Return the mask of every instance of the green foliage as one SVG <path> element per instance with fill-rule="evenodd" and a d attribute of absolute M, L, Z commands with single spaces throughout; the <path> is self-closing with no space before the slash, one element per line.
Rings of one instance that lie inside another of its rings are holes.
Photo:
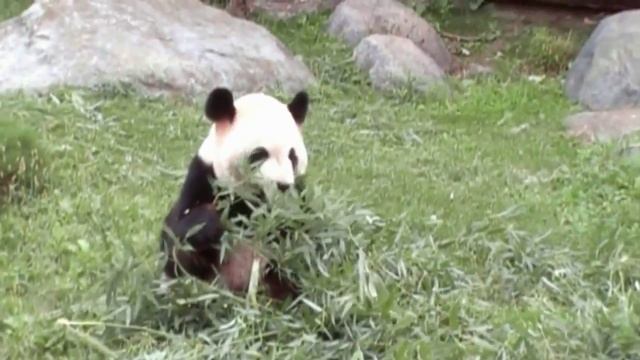
<path fill-rule="evenodd" d="M 18 15 L 23 11 L 29 7 L 33 2 L 32 0 L 0 0 L 0 21 L 5 20 Z"/>
<path fill-rule="evenodd" d="M 410 0 L 412 1 L 407 1 L 408 5 L 415 10 L 419 14 L 431 13 L 439 15 L 444 15 L 449 13 L 453 7 L 452 1 L 448 0 L 427 0 L 429 1 L 421 0 Z"/>
<path fill-rule="evenodd" d="M 580 42 L 575 39 L 573 34 L 569 33 L 565 34 L 557 33 L 550 29 L 545 27 L 534 27 L 526 30 L 518 39 L 515 39 L 508 49 L 527 71 L 540 72 L 555 75 L 560 74 L 567 70 L 569 63 L 575 56 L 579 50 Z"/>
<path fill-rule="evenodd" d="M 230 1 L 228 0 L 201 0 L 202 3 L 219 8 L 221 8 L 223 9 L 227 7 Z"/>
<path fill-rule="evenodd" d="M 615 144 L 580 147 L 563 137 L 562 119 L 571 109 L 558 78 L 535 83 L 514 74 L 453 82 L 451 96 L 436 98 L 406 89 L 383 95 L 375 92 L 353 62 L 351 48 L 325 34 L 326 16 L 305 16 L 286 22 L 260 19 L 295 52 L 301 55 L 318 79 L 319 86 L 309 89 L 312 103 L 304 131 L 311 156 L 305 201 L 296 194 L 278 196 L 247 221 L 254 226 L 250 232 L 235 228 L 226 241 L 250 238 L 297 273 L 304 285 L 305 298 L 289 310 L 289 304 L 268 304 L 257 290 L 242 298 L 187 278 L 176 282 L 165 296 L 156 291 L 159 274 L 159 236 L 162 220 L 177 195 L 188 161 L 210 125 L 200 120 L 200 107 L 141 98 L 130 92 L 113 89 L 101 92 L 58 90 L 46 97 L 2 97 L 0 117 L 24 120 L 52 147 L 47 167 L 48 191 L 43 196 L 0 213 L 0 315 L 0 358 L 106 358 L 153 359 L 230 358 L 435 359 L 488 358 L 521 359 L 631 359 L 640 356 L 639 314 L 640 232 L 640 168 L 620 162 Z M 297 231 L 280 246 L 267 245 L 262 235 L 280 223 L 290 223 Z"/>
<path fill-rule="evenodd" d="M 456 9 L 461 10 L 476 10 L 480 8 L 485 1 L 483 0 L 402 0 L 403 3 L 415 10 L 418 14 L 427 15 L 445 16 L 450 14 L 452 10 Z"/>
<path fill-rule="evenodd" d="M 246 232 L 235 226 L 226 241 L 252 241 L 298 277 L 305 291 L 305 299 L 290 310 L 285 310 L 287 304 L 268 304 L 259 293 L 251 292 L 244 298 L 238 298 L 217 287 L 206 287 L 186 278 L 173 284 L 169 295 L 154 295 L 155 290 L 151 280 L 158 275 L 148 268 L 134 265 L 114 274 L 120 281 L 109 282 L 112 286 L 108 306 L 98 314 L 101 322 L 120 325 L 110 328 L 107 336 L 101 336 L 100 340 L 105 347 L 113 347 L 121 339 L 125 340 L 134 328 L 151 329 L 139 331 L 146 343 L 160 333 L 166 338 L 181 340 L 165 348 L 167 357 L 178 356 L 198 341 L 187 333 L 208 339 L 207 344 L 199 345 L 199 355 L 237 359 L 258 352 L 270 357 L 282 355 L 305 354 L 318 358 L 342 358 L 354 350 L 344 331 L 362 331 L 368 329 L 367 318 L 345 308 L 368 308 L 385 286 L 379 265 L 370 265 L 371 253 L 367 250 L 376 236 L 376 217 L 317 187 L 301 193 L 307 200 L 295 194 L 288 196 L 275 196 L 268 206 L 259 206 L 252 218 L 243 220 L 252 227 Z M 296 226 L 293 235 L 277 245 L 267 243 L 267 236 L 275 227 L 295 220 Z M 138 259 L 134 257 L 127 260 L 126 264 L 151 264 L 155 258 Z M 332 341 L 322 341 L 321 336 L 336 336 L 342 334 Z M 143 347 L 135 350 L 148 353 L 159 350 Z M 374 341 L 363 338 L 362 342 L 369 343 Z M 78 325 L 68 324 L 72 329 Z"/>
<path fill-rule="evenodd" d="M 0 195 L 9 193 L 17 188 L 21 188 L 27 190 L 35 190 L 42 181 L 42 172 L 44 163 L 42 146 L 39 144 L 37 131 L 31 127 L 13 119 L 0 117 Z"/>

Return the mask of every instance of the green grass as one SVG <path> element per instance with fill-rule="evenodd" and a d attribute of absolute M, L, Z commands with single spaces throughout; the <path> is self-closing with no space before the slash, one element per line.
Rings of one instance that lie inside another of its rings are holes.
<path fill-rule="evenodd" d="M 507 50 L 513 58 L 518 59 L 525 71 L 531 71 L 540 73 L 557 74 L 563 74 L 568 68 L 569 64 L 577 54 L 583 41 L 578 40 L 584 40 L 582 34 L 565 33 L 561 33 L 545 27 L 531 27 L 522 34 L 511 44 Z"/>
<path fill-rule="evenodd" d="M 31 0 L 0 0 L 0 21 L 19 15 L 23 11 L 30 5 L 34 2 Z"/>
<path fill-rule="evenodd" d="M 162 219 L 177 194 L 186 164 L 207 128 L 197 107 L 141 98 L 127 92 L 88 92 L 63 89 L 44 97 L 3 96 L 0 115 L 36 128 L 50 152 L 46 190 L 0 213 L 0 290 L 0 358 L 101 358 L 110 353 L 119 358 L 252 358 L 259 351 L 267 358 L 372 358 L 399 359 L 454 358 L 634 358 L 640 356 L 638 293 L 640 244 L 640 171 L 615 156 L 616 145 L 580 146 L 563 137 L 562 119 L 571 109 L 558 78 L 535 83 L 511 74 L 455 83 L 452 96 L 435 98 L 404 90 L 384 96 L 372 90 L 365 76 L 356 70 L 347 47 L 322 34 L 326 16 L 302 18 L 293 24 L 261 20 L 295 52 L 301 54 L 321 83 L 310 91 L 313 100 L 305 134 L 312 159 L 307 184 L 332 193 L 316 210 L 317 239 L 328 239 L 326 232 L 337 231 L 327 249 L 336 256 L 319 262 L 328 264 L 329 280 L 318 273 L 305 274 L 310 289 L 307 302 L 291 312 L 226 296 L 223 292 L 187 281 L 173 298 L 156 299 L 151 290 Z M 348 204 L 373 210 L 385 223 L 372 229 L 359 225 L 363 217 Z M 332 341 L 317 336 L 324 329 L 332 330 Z"/>
<path fill-rule="evenodd" d="M 7 194 L 23 195 L 30 192 L 36 192 L 40 186 L 43 179 L 44 162 L 46 164 L 46 156 L 43 149 L 38 140 L 38 133 L 32 128 L 12 119 L 4 118 L 0 117 L 0 203 L 5 200 Z"/>

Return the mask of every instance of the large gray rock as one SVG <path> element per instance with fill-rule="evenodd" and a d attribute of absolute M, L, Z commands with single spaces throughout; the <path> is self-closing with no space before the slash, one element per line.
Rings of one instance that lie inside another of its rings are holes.
<path fill-rule="evenodd" d="M 302 62 L 294 58 L 284 46 L 264 28 L 250 22 L 234 18 L 223 11 L 202 4 L 197 0 L 36 0 L 34 4 L 20 16 L 0 24 L 0 91 L 25 90 L 45 90 L 52 86 L 66 85 L 77 86 L 91 86 L 109 83 L 127 83 L 149 95 L 201 96 L 215 86 L 227 86 L 240 93 L 248 92 L 278 85 L 288 92 L 294 92 L 305 87 L 315 80 Z"/>
<path fill-rule="evenodd" d="M 568 71 L 566 83 L 566 92 L 570 98 L 581 103 L 592 110 L 599 110 L 619 108 L 640 105 L 640 10 L 619 13 L 608 17 L 601 21 L 581 50 Z"/>
<path fill-rule="evenodd" d="M 390 35 L 373 34 L 363 39 L 354 50 L 355 61 L 361 69 L 368 72 L 370 80 L 377 89 L 389 90 L 407 83 L 411 80 L 413 86 L 420 90 L 427 90 L 435 84 L 440 83 L 445 74 L 435 61 L 414 44 L 411 40 L 401 37 Z"/>
<path fill-rule="evenodd" d="M 590 112 L 583 112 L 571 115 L 566 119 L 565 123 L 568 135 L 579 139 L 587 143 L 596 142 L 604 142 L 612 140 L 619 139 L 640 131 L 640 108 L 634 109 L 626 109 L 602 111 Z"/>
<path fill-rule="evenodd" d="M 404 37 L 411 40 L 432 58 L 446 72 L 450 71 L 453 63 L 451 55 L 448 51 L 441 37 L 431 25 L 412 10 L 395 0 L 345 0 L 337 6 L 329 20 L 328 28 L 329 34 L 343 38 L 350 46 L 355 46 L 364 38 L 372 34 L 386 34 Z"/>

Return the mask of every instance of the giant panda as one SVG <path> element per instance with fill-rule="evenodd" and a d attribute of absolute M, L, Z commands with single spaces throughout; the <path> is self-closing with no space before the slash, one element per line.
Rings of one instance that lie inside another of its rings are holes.
<path fill-rule="evenodd" d="M 222 182 L 233 183 L 243 181 L 237 167 L 245 160 L 252 164 L 258 179 L 266 186 L 270 186 L 276 191 L 287 191 L 298 184 L 297 180 L 306 173 L 308 156 L 302 133 L 302 126 L 307 115 L 309 98 L 305 91 L 298 92 L 287 104 L 263 93 L 250 93 L 236 99 L 228 88 L 215 88 L 209 94 L 204 105 L 204 115 L 211 123 L 211 127 L 197 151 L 192 158 L 178 198 L 165 218 L 161 241 L 165 261 L 162 278 L 164 284 L 186 274 L 207 282 L 218 280 L 220 284 L 235 293 L 245 293 L 250 283 L 252 266 L 257 259 L 258 264 L 260 285 L 271 299 L 280 300 L 299 297 L 300 287 L 292 280 L 286 277 L 275 262 L 265 258 L 248 244 L 239 244 L 224 256 L 220 262 L 221 238 L 226 230 L 222 224 L 220 212 L 215 203 L 217 194 L 211 182 Z M 251 208 L 244 202 L 237 202 L 230 208 L 229 217 L 240 215 L 250 216 Z M 191 248 L 177 247 L 174 241 L 186 241 Z M 197 226 L 201 226 L 197 232 L 185 239 L 188 233 Z"/>

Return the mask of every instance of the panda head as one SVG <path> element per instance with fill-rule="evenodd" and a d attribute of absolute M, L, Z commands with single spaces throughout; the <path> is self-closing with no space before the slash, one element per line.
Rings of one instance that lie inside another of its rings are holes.
<path fill-rule="evenodd" d="M 256 171 L 257 178 L 266 186 L 275 186 L 283 191 L 291 187 L 299 176 L 304 175 L 307 167 L 308 156 L 302 134 L 302 128 L 308 109 L 308 95 L 304 91 L 297 93 L 289 103 L 283 103 L 273 97 L 260 93 L 253 93 L 234 99 L 233 94 L 227 88 L 216 88 L 209 95 L 205 104 L 204 115 L 212 124 L 210 131 L 198 151 L 199 158 L 214 169 L 216 179 L 233 184 L 243 180 L 243 176 L 238 171 L 242 161 L 247 161 Z"/>

